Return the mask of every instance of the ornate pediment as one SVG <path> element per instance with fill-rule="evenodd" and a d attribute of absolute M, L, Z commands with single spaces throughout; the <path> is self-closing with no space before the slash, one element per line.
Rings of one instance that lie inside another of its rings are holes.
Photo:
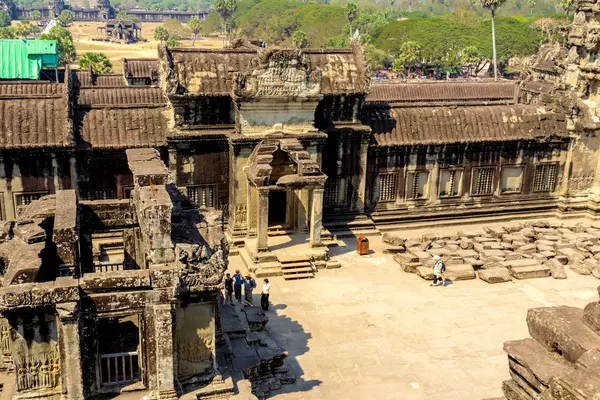
<path fill-rule="evenodd" d="M 322 75 L 320 71 L 311 69 L 308 57 L 299 50 L 265 50 L 259 54 L 260 60 L 256 68 L 250 73 L 238 72 L 235 77 L 233 92 L 233 97 L 240 101 L 248 101 L 264 99 L 286 99 L 290 101 L 301 100 L 317 100 L 320 96 Z"/>

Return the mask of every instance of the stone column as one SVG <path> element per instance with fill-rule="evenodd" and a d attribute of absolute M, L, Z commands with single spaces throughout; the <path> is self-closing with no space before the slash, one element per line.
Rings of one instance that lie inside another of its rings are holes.
<path fill-rule="evenodd" d="M 84 393 L 82 372 L 78 312 L 77 302 L 56 304 L 56 308 L 59 318 L 59 343 L 61 370 L 61 374 L 64 393 L 61 399 L 70 400 L 78 400 L 84 398 Z"/>
<path fill-rule="evenodd" d="M 174 367 L 173 328 L 173 321 L 172 308 L 170 304 L 158 305 L 154 306 L 154 327 L 156 350 L 157 391 L 157 399 L 164 400 L 177 399 L 175 388 L 174 379 L 175 374 Z"/>
<path fill-rule="evenodd" d="M 178 186 L 177 175 L 177 149 L 171 148 L 169 148 L 168 153 L 168 162 L 169 172 L 176 186 Z"/>
<path fill-rule="evenodd" d="M 300 189 L 297 191 L 298 195 L 297 218 L 298 225 L 297 226 L 298 231 L 306 233 L 309 229 L 309 215 L 310 193 L 308 189 Z"/>
<path fill-rule="evenodd" d="M 51 154 L 51 162 L 53 178 L 54 193 L 61 189 L 60 184 L 60 180 L 58 168 L 58 163 L 56 157 L 56 155 L 53 151 Z"/>
<path fill-rule="evenodd" d="M 257 188 L 258 192 L 257 217 L 257 251 L 268 251 L 268 221 L 269 199 L 269 189 L 261 188 Z"/>
<path fill-rule="evenodd" d="M 438 201 L 439 197 L 438 185 L 439 177 L 439 164 L 437 159 L 433 162 L 433 166 L 429 174 L 428 189 L 428 200 L 426 201 L 433 203 Z"/>
<path fill-rule="evenodd" d="M 312 210 L 311 215 L 310 238 L 310 243 L 312 247 L 317 247 L 322 245 L 321 240 L 322 219 L 323 203 L 323 199 L 324 189 L 321 187 L 312 190 Z"/>
<path fill-rule="evenodd" d="M 366 187 L 368 151 L 368 146 L 369 144 L 368 139 L 362 139 L 360 147 L 360 159 L 358 175 L 359 179 L 358 184 L 356 205 L 356 209 L 359 213 L 363 213 L 364 211 L 366 196 Z"/>
<path fill-rule="evenodd" d="M 71 154 L 69 157 L 70 176 L 71 184 L 71 189 L 75 190 L 75 192 L 79 194 L 78 189 L 78 176 L 76 158 L 75 154 Z"/>

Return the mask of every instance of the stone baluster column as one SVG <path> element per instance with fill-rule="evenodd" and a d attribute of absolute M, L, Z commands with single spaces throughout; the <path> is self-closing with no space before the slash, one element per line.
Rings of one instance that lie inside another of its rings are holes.
<path fill-rule="evenodd" d="M 308 189 L 303 188 L 298 190 L 298 204 L 297 211 L 298 231 L 304 233 L 308 232 L 309 228 L 309 215 L 310 193 Z"/>
<path fill-rule="evenodd" d="M 81 362 L 81 354 L 79 328 L 78 303 L 74 302 L 56 304 L 56 308 L 59 319 L 59 344 L 61 375 L 64 392 L 62 399 L 69 400 L 78 400 L 84 398 L 83 380 Z"/>
<path fill-rule="evenodd" d="M 178 186 L 177 176 L 178 172 L 177 165 L 177 149 L 173 148 L 169 148 L 168 153 L 168 162 L 169 172 L 176 186 Z"/>
<path fill-rule="evenodd" d="M 257 223 L 257 251 L 268 251 L 268 221 L 269 199 L 269 190 L 264 188 L 258 188 Z"/>
<path fill-rule="evenodd" d="M 324 188 L 320 187 L 312 190 L 312 210 L 311 215 L 310 238 L 310 243 L 312 247 L 317 247 L 322 245 L 321 240 L 322 218 L 323 206 L 323 202 Z"/>
<path fill-rule="evenodd" d="M 71 184 L 71 189 L 75 190 L 75 192 L 79 194 L 78 187 L 78 178 L 77 163 L 75 154 L 71 154 L 69 157 L 70 178 Z"/>
<path fill-rule="evenodd" d="M 154 327 L 156 350 L 157 392 L 159 400 L 166 400 L 177 399 L 174 382 L 174 377 L 175 373 L 174 368 L 173 327 L 173 321 L 172 308 L 170 304 L 158 305 L 154 306 Z"/>
<path fill-rule="evenodd" d="M 364 213 L 365 204 L 366 198 L 366 185 L 367 175 L 368 153 L 369 142 L 368 139 L 369 138 L 361 140 L 360 151 L 360 158 L 358 175 L 359 179 L 357 192 L 356 209 L 359 213 Z"/>

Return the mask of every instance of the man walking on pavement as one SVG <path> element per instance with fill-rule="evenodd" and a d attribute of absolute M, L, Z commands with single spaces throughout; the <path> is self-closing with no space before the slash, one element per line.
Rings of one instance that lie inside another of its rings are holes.
<path fill-rule="evenodd" d="M 251 306 L 253 305 L 253 291 L 257 286 L 255 280 L 251 277 L 250 273 L 247 273 L 245 278 L 244 281 L 244 294 L 246 303 Z"/>

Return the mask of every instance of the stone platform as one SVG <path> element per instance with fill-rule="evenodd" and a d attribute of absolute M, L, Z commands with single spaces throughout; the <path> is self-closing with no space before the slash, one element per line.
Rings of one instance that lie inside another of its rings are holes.
<path fill-rule="evenodd" d="M 329 248 L 325 245 L 318 247 L 310 246 L 308 235 L 297 234 L 293 235 L 280 235 L 273 237 L 269 237 L 269 251 L 257 251 L 257 239 L 250 238 L 245 240 L 244 247 L 240 249 L 240 255 L 247 269 L 258 278 L 281 276 L 288 280 L 314 277 L 318 270 L 324 268 L 338 268 L 340 264 L 329 259 Z"/>

